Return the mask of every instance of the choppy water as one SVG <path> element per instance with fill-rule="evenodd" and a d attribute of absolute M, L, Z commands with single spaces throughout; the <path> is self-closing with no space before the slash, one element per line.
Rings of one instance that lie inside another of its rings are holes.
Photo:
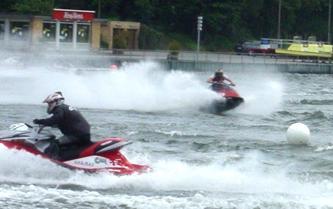
<path fill-rule="evenodd" d="M 247 102 L 243 106 L 222 116 L 201 112 L 198 107 L 214 99 L 215 95 L 208 90 L 205 80 L 212 72 L 165 71 L 155 63 L 145 62 L 127 65 L 119 72 L 110 72 L 106 69 L 78 69 L 74 67 L 44 66 L 23 67 L 20 63 L 6 58 L 0 70 L 0 129 L 7 129 L 10 124 L 21 122 L 31 122 L 33 118 L 46 117 L 45 108 L 41 102 L 51 91 L 60 90 L 64 93 L 67 103 L 77 106 L 90 122 L 95 140 L 110 136 L 120 136 L 133 140 L 133 144 L 123 149 L 123 153 L 134 163 L 150 164 L 154 172 L 140 175 L 118 177 L 107 174 L 90 175 L 61 168 L 45 160 L 28 154 L 10 150 L 0 146 L 0 208 L 106 208 L 137 209 L 158 208 L 169 209 L 173 208 L 198 209 L 284 209 L 333 208 L 333 146 L 332 142 L 333 92 L 332 75 L 283 74 L 263 69 L 253 70 L 244 69 L 240 70 L 226 69 L 228 76 L 237 83 L 237 89 Z M 310 128 L 312 134 L 310 145 L 288 145 L 285 135 L 288 126 L 295 122 L 302 122 Z"/>

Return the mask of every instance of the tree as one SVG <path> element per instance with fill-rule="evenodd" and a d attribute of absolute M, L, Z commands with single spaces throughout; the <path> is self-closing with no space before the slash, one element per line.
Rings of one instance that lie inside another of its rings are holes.
<path fill-rule="evenodd" d="M 12 9 L 14 4 L 15 4 L 15 2 L 11 0 L 1 0 L 0 3 L 0 12 L 7 12 L 5 13 L 11 12 L 14 10 Z"/>
<path fill-rule="evenodd" d="M 184 41 L 189 42 L 196 39 L 197 16 L 203 16 L 202 44 L 206 49 L 219 50 L 232 47 L 233 44 L 241 40 L 258 39 L 263 37 L 272 38 L 276 38 L 277 30 L 279 0 L 193 0 L 189 1 L 181 0 L 70 0 L 0 0 L 0 12 L 9 13 L 19 13 L 41 15 L 50 15 L 52 8 L 77 9 L 96 11 L 96 16 L 113 20 L 132 21 L 137 21 L 153 30 L 146 30 L 145 39 L 145 46 L 165 46 L 166 49 L 168 44 L 155 44 L 160 40 L 168 40 L 164 37 L 169 37 L 178 41 L 185 47 Z M 295 35 L 300 35 L 306 38 L 310 35 L 317 36 L 317 40 L 326 40 L 327 32 L 328 0 L 282 0 L 281 17 L 281 38 L 291 38 Z M 155 41 L 150 41 L 148 32 L 154 31 Z M 149 41 L 155 43 L 149 45 Z M 178 37 L 187 37 L 187 39 L 180 38 Z"/>
<path fill-rule="evenodd" d="M 53 0 L 19 0 L 21 1 L 16 1 L 15 5 L 14 3 L 13 9 L 19 13 L 24 13 L 40 15 L 50 15 L 53 8 Z"/>

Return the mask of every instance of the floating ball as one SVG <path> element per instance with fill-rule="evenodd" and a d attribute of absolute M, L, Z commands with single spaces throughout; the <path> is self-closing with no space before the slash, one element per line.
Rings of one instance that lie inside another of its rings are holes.
<path fill-rule="evenodd" d="M 287 140 L 289 144 L 308 144 L 310 140 L 310 131 L 309 129 L 305 124 L 301 123 L 294 123 L 288 127 L 287 134 Z"/>

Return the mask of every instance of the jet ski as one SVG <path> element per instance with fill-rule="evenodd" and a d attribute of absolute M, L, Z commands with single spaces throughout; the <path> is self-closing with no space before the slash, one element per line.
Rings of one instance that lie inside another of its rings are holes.
<path fill-rule="evenodd" d="M 219 114 L 237 107 L 244 102 L 244 99 L 240 96 L 236 90 L 231 87 L 235 85 L 233 85 L 225 83 L 213 83 L 210 88 L 215 92 L 221 96 L 221 98 L 214 100 L 210 105 L 209 110 L 215 114 Z"/>
<path fill-rule="evenodd" d="M 151 169 L 149 166 L 145 165 L 134 164 L 128 161 L 126 157 L 120 152 L 121 148 L 131 143 L 131 142 L 121 138 L 115 137 L 107 138 L 78 149 L 68 152 L 61 150 L 63 153 L 61 158 L 54 156 L 54 152 L 50 152 L 49 148 L 52 143 L 55 143 L 55 136 L 51 132 L 42 126 L 36 127 L 23 123 L 15 124 L 10 126 L 9 130 L 0 131 L 0 144 L 1 144 L 10 149 L 22 150 L 34 155 L 38 155 L 64 167 L 75 170 L 80 170 L 93 173 L 106 171 L 116 175 L 125 175 L 138 174 L 150 171 Z"/>

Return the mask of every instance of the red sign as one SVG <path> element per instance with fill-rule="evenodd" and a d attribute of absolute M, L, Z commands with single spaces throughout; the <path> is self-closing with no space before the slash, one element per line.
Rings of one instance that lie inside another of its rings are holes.
<path fill-rule="evenodd" d="M 94 15 L 95 13 L 94 11 L 78 10 L 60 9 L 54 9 L 52 14 L 52 18 L 56 20 L 63 21 L 61 20 L 68 21 L 90 21 L 94 19 Z"/>

